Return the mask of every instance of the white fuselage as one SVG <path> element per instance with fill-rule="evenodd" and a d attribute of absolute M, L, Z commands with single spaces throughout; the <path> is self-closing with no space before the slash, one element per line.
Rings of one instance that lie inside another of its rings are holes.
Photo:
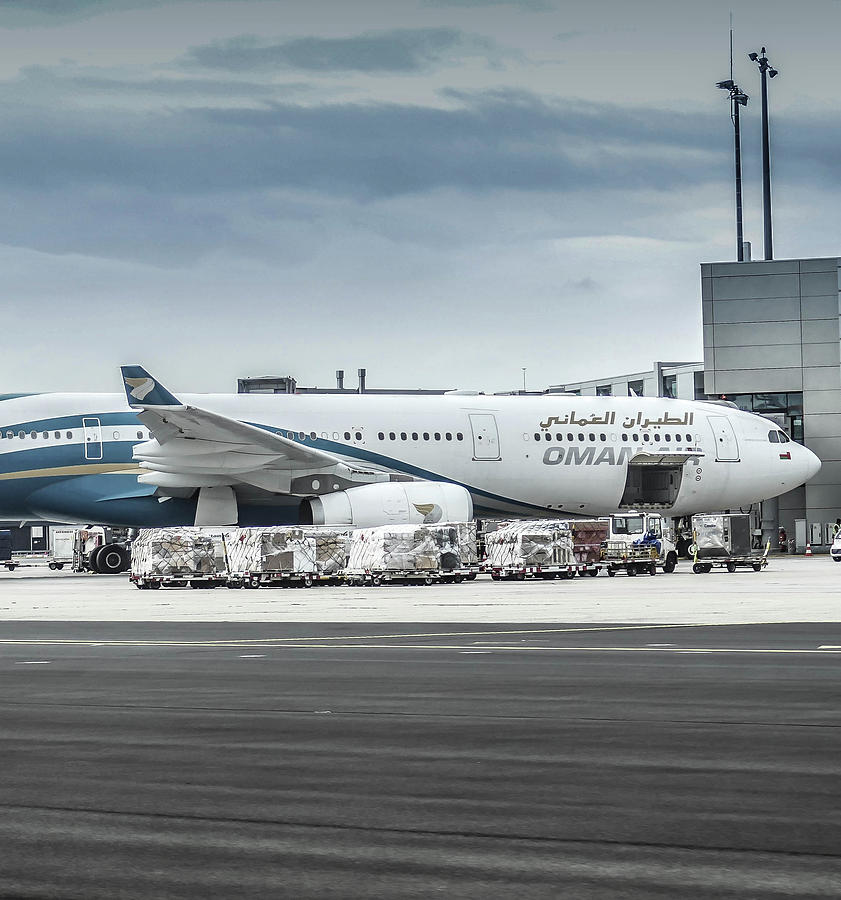
<path fill-rule="evenodd" d="M 772 441 L 768 433 L 780 431 L 770 420 L 725 405 L 655 398 L 584 397 L 569 395 L 518 396 L 244 395 L 182 395 L 182 402 L 263 428 L 332 454 L 353 467 L 463 485 L 471 492 L 477 512 L 513 515 L 602 515 L 641 505 L 673 515 L 740 507 L 788 491 L 810 479 L 821 466 L 814 454 L 797 443 Z M 70 484 L 75 477 L 140 474 L 131 449 L 150 437 L 120 394 L 44 394 L 0 401 L 0 515 L 20 515 L 38 504 L 27 504 L 27 489 L 36 494 L 45 479 Z M 629 467 L 640 473 L 640 463 L 653 465 L 642 472 L 642 495 L 628 494 Z M 101 454 L 91 454 L 90 428 L 82 422 L 100 421 Z M 258 498 L 264 506 L 272 497 Z"/>

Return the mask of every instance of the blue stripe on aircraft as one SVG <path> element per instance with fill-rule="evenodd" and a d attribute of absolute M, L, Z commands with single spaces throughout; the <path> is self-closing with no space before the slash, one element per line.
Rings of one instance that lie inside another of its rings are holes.
<path fill-rule="evenodd" d="M 280 435 L 303 446 L 311 446 L 328 452 L 337 453 L 364 461 L 374 463 L 427 480 L 452 483 L 464 488 L 473 494 L 518 507 L 546 513 L 547 508 L 492 493 L 399 460 L 357 447 L 319 438 L 304 441 L 296 437 L 290 439 L 286 436 L 293 432 L 289 429 L 283 429 L 249 421 L 252 426 Z"/>

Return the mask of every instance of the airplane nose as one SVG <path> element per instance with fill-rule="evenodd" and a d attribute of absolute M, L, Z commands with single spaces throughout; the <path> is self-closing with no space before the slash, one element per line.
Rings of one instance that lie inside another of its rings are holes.
<path fill-rule="evenodd" d="M 806 447 L 802 447 L 801 453 L 803 472 L 803 482 L 809 481 L 812 478 L 820 471 L 822 463 L 816 454 Z"/>

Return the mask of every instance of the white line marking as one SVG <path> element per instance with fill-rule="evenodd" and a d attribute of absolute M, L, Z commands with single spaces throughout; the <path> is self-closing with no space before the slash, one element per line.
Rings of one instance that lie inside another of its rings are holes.
<path fill-rule="evenodd" d="M 495 646 L 491 652 L 515 652 L 520 653 L 543 652 L 605 652 L 696 653 L 743 654 L 811 654 L 826 655 L 841 654 L 841 646 L 837 650 L 765 648 L 710 648 L 652 647 L 646 646 L 634 647 L 583 646 L 530 647 L 517 646 Z M 297 645 L 285 645 L 276 649 L 338 649 L 433 650 L 469 651 L 473 649 L 470 645 L 442 644 L 361 644 L 357 643 L 335 644 L 304 643 Z"/>
<path fill-rule="evenodd" d="M 782 624 L 778 622 L 754 622 L 714 623 L 698 622 L 693 623 L 645 624 L 533 629 L 471 631 L 352 635 L 332 636 L 268 637 L 249 639 L 236 639 L 181 641 L 157 640 L 104 640 L 78 639 L 0 639 L 0 645 L 52 645 L 89 646 L 93 644 L 100 646 L 186 646 L 234 646 L 297 643 L 311 641 L 336 642 L 351 640 L 371 640 L 419 638 L 466 637 L 581 633 L 688 628 L 737 627 Z"/>
<path fill-rule="evenodd" d="M 461 655 L 487 655 L 492 651 L 472 650 L 463 650 L 465 651 L 460 651 Z"/>
<path fill-rule="evenodd" d="M 240 654 L 238 658 L 246 659 L 265 658 L 265 654 Z"/>
<path fill-rule="evenodd" d="M 51 661 L 41 660 L 35 660 L 31 661 L 20 661 L 14 664 L 21 665 L 42 665 L 51 664 Z"/>
<path fill-rule="evenodd" d="M 817 648 L 820 650 L 838 651 L 841 650 L 841 645 L 821 645 Z"/>

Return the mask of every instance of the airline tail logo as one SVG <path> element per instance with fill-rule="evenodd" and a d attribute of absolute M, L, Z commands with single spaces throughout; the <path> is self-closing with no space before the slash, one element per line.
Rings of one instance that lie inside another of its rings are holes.
<path fill-rule="evenodd" d="M 149 377 L 140 377 L 136 378 L 128 377 L 124 377 L 124 380 L 129 389 L 130 396 L 141 402 L 155 389 L 155 383 L 153 379 Z"/>

